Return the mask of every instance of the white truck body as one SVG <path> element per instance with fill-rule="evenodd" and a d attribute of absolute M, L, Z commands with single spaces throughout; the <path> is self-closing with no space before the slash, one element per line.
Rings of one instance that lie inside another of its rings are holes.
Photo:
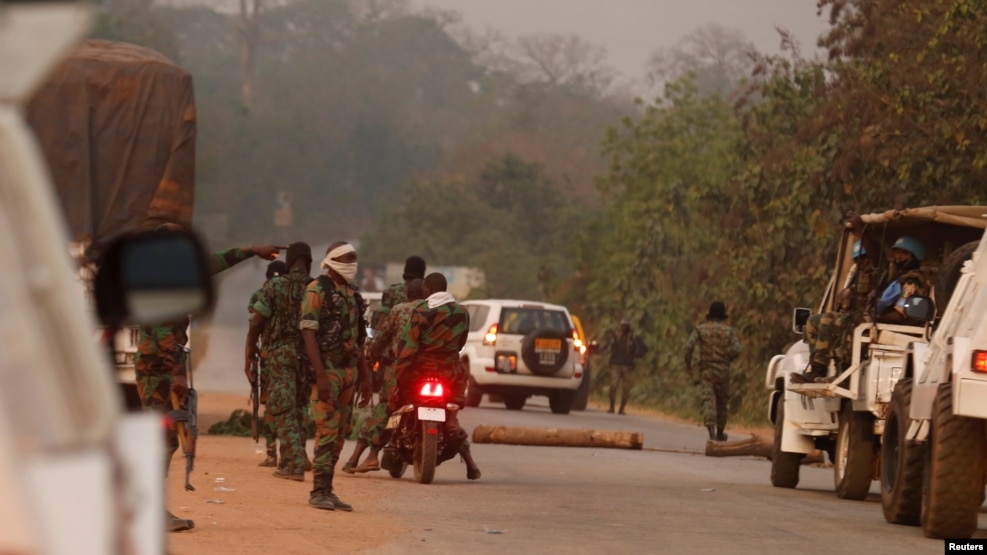
<path fill-rule="evenodd" d="M 91 21 L 90 7 L 81 3 L 0 3 L 0 113 L 0 258 L 8 263 L 0 293 L 0 492 L 0 553 L 91 554 L 132 552 L 152 554 L 164 552 L 163 447 L 160 418 L 149 414 L 124 415 L 122 399 L 106 354 L 97 348 L 95 324 L 78 285 L 66 248 L 67 234 L 43 160 L 22 113 L 23 102 L 65 50 L 85 33 Z"/>
<path fill-rule="evenodd" d="M 882 324 L 864 322 L 853 331 L 849 366 L 840 369 L 831 361 L 829 375 L 834 378 L 830 383 L 792 384 L 790 375 L 806 371 L 809 360 L 809 347 L 805 341 L 799 341 L 769 362 L 764 382 L 769 391 L 768 414 L 776 429 L 775 454 L 772 460 L 772 483 L 779 487 L 795 487 L 798 481 L 798 464 L 805 455 L 819 449 L 826 451 L 834 465 L 834 480 L 838 497 L 863 500 L 869 490 L 871 480 L 879 477 L 876 464 L 887 411 L 896 384 L 908 375 L 914 352 L 919 351 L 927 340 L 927 326 Z M 925 244 L 929 254 L 922 267 L 946 271 L 958 246 L 980 238 L 987 223 L 984 207 L 926 207 L 869 214 L 862 217 L 867 225 L 877 227 L 880 235 L 890 241 L 902 235 L 916 236 Z M 842 236 L 833 273 L 818 312 L 833 311 L 838 287 L 844 284 L 853 264 L 851 252 L 855 237 L 847 229 Z"/>

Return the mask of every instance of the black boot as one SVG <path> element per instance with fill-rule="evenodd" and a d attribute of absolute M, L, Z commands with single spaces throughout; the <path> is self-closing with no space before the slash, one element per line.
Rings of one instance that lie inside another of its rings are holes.
<path fill-rule="evenodd" d="M 327 488 L 325 491 L 325 499 L 332 503 L 335 509 L 350 512 L 353 510 L 352 506 L 342 501 L 333 491 L 333 487 L 332 487 L 334 471 L 335 461 L 334 462 L 333 467 L 331 467 L 327 474 Z"/>
<path fill-rule="evenodd" d="M 627 414 L 625 412 L 626 401 L 625 401 L 621 403 L 618 413 L 619 415 L 623 415 Z"/>
<path fill-rule="evenodd" d="M 797 384 L 810 383 L 815 383 L 817 378 L 825 378 L 828 371 L 827 367 L 821 364 L 815 363 L 811 363 L 808 369 L 802 373 L 792 373 L 789 378 L 791 383 Z"/>
<path fill-rule="evenodd" d="M 611 414 L 615 412 L 615 399 L 611 396 L 609 408 L 607 412 Z"/>
<path fill-rule="evenodd" d="M 478 480 L 481 476 L 481 472 L 472 456 L 468 439 L 464 438 L 461 444 L 458 452 L 467 466 L 467 480 Z"/>
<path fill-rule="evenodd" d="M 719 441 L 727 441 L 728 437 L 728 435 L 724 433 L 724 426 L 717 426 L 716 440 Z"/>
<path fill-rule="evenodd" d="M 331 490 L 331 476 L 317 472 L 313 480 L 314 484 L 310 496 L 309 504 L 317 509 L 328 510 L 335 510 L 335 505 L 328 495 Z"/>
<path fill-rule="evenodd" d="M 274 441 L 267 444 L 266 450 L 267 454 L 265 460 L 258 464 L 258 466 L 263 467 L 278 467 L 278 459 L 276 447 Z M 284 460 L 284 457 L 281 458 Z"/>
<path fill-rule="evenodd" d="M 706 425 L 707 428 L 709 436 L 709 440 L 716 440 L 716 431 L 715 426 L 711 425 Z"/>
<path fill-rule="evenodd" d="M 175 532 L 188 530 L 194 528 L 194 522 L 189 519 L 182 519 L 176 516 L 169 511 L 166 511 L 166 528 L 168 532 Z"/>

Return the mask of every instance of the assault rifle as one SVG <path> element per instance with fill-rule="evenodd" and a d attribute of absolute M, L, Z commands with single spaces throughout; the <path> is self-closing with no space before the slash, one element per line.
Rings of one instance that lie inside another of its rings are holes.
<path fill-rule="evenodd" d="M 255 357 L 251 360 L 250 379 L 251 390 L 250 395 L 250 401 L 252 405 L 252 409 L 251 432 L 253 440 L 257 443 L 259 436 L 259 425 L 258 421 L 259 415 L 260 394 L 259 387 L 259 360 Z"/>
<path fill-rule="evenodd" d="M 189 480 L 190 475 L 194 467 L 194 461 L 198 434 L 197 419 L 197 393 L 193 387 L 190 354 L 188 347 L 180 346 L 180 351 L 183 361 L 188 387 L 185 403 L 181 403 L 174 391 L 169 392 L 173 410 L 168 414 L 176 430 L 186 462 L 185 489 L 189 491 L 195 491 Z"/>

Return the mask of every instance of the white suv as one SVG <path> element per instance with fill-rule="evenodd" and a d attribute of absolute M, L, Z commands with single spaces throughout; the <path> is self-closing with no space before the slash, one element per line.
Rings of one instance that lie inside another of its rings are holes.
<path fill-rule="evenodd" d="M 470 312 L 470 327 L 467 341 L 462 351 L 462 359 L 470 371 L 467 406 L 478 406 L 484 393 L 502 396 L 508 410 L 521 410 L 530 395 L 548 395 L 552 413 L 569 414 L 577 390 L 583 380 L 583 368 L 580 363 L 580 343 L 568 310 L 563 306 L 530 301 L 489 299 L 464 301 L 462 305 Z"/>

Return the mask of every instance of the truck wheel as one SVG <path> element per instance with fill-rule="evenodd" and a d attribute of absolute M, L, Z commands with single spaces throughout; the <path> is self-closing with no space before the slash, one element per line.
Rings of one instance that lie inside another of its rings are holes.
<path fill-rule="evenodd" d="M 875 452 L 873 440 L 873 416 L 868 413 L 853 411 L 851 403 L 845 402 L 841 410 L 839 427 L 836 444 L 836 459 L 834 463 L 834 477 L 837 496 L 842 499 L 862 500 L 867 496 L 873 475 Z"/>
<path fill-rule="evenodd" d="M 798 485 L 801 462 L 805 455 L 800 453 L 790 453 L 781 451 L 782 434 L 784 423 L 784 397 L 782 396 L 778 402 L 775 420 L 773 448 L 771 462 L 771 482 L 774 487 L 785 488 L 794 488 Z"/>
<path fill-rule="evenodd" d="M 881 500 L 885 519 L 890 524 L 918 525 L 920 520 L 924 458 L 924 444 L 910 444 L 905 440 L 910 423 L 908 414 L 911 400 L 912 386 L 912 379 L 902 379 L 895 386 L 888 409 L 880 452 L 881 478 Z"/>
<path fill-rule="evenodd" d="M 522 410 L 526 402 L 527 395 L 522 393 L 521 394 L 515 393 L 505 393 L 503 396 L 505 407 L 509 410 Z"/>
<path fill-rule="evenodd" d="M 473 377 L 471 375 L 468 380 L 466 399 L 466 407 L 478 407 L 482 400 L 483 393 Z"/>
<path fill-rule="evenodd" d="M 551 412 L 555 414 L 569 414 L 573 403 L 575 392 L 570 390 L 559 390 L 549 395 L 549 401 Z"/>
<path fill-rule="evenodd" d="M 947 256 L 941 265 L 934 286 L 938 310 L 941 315 L 946 308 L 961 274 L 962 267 L 966 260 L 970 259 L 979 245 L 979 241 L 971 241 L 957 248 Z"/>
<path fill-rule="evenodd" d="M 984 465 L 983 454 L 985 429 L 983 420 L 953 415 L 952 383 L 939 385 L 933 408 L 933 415 L 927 449 L 927 460 L 923 484 L 921 512 L 921 524 L 925 536 L 931 538 L 970 538 L 977 528 L 978 516 L 984 485 Z"/>
<path fill-rule="evenodd" d="M 584 369 L 584 373 L 582 382 L 577 390 L 575 399 L 572 406 L 573 410 L 581 411 L 586 410 L 588 404 L 591 376 L 591 372 L 588 361 Z"/>

